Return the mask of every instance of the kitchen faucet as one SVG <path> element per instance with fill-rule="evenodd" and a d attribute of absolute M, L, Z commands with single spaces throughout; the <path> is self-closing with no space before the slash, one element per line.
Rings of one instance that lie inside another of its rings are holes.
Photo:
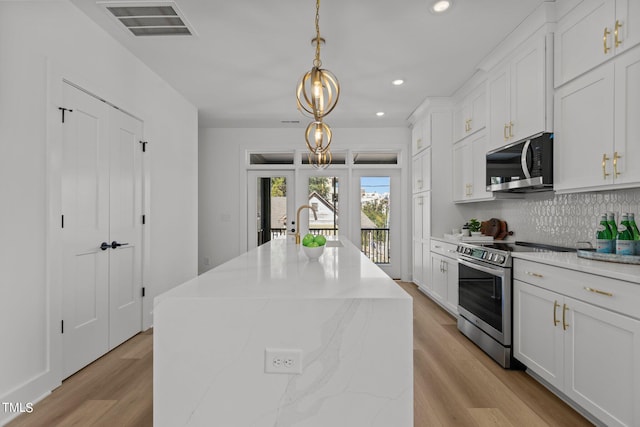
<path fill-rule="evenodd" d="M 310 205 L 302 205 L 297 209 L 296 220 L 296 228 L 295 239 L 296 245 L 300 245 L 300 213 L 302 209 L 306 208 L 310 209 L 313 213 L 314 217 L 317 221 L 317 214 L 315 209 Z"/>

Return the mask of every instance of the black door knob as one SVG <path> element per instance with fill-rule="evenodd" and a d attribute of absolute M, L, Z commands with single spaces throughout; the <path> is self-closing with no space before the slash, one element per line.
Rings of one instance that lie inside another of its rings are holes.
<path fill-rule="evenodd" d="M 128 243 L 118 243 L 117 241 L 113 241 L 111 244 L 111 248 L 114 249 L 121 246 L 128 245 Z"/>
<path fill-rule="evenodd" d="M 112 246 L 110 245 L 106 242 L 102 242 L 100 246 L 100 249 L 104 251 L 105 250 Z"/>

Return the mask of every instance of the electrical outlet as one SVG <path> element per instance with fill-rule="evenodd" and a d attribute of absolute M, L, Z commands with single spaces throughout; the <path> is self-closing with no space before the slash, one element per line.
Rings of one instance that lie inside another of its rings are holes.
<path fill-rule="evenodd" d="M 265 373 L 292 374 L 302 374 L 302 349 L 285 349 L 265 348 Z"/>

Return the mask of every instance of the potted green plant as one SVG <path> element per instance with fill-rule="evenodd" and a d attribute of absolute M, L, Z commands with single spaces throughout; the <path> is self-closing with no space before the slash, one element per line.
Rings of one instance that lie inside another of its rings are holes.
<path fill-rule="evenodd" d="M 481 234 L 480 232 L 481 224 L 477 219 L 473 218 L 469 220 L 468 224 L 468 228 L 471 233 L 472 236 L 476 236 Z"/>

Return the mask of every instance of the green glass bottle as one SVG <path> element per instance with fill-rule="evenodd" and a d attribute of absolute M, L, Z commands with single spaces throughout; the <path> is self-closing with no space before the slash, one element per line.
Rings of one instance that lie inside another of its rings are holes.
<path fill-rule="evenodd" d="M 599 253 L 613 253 L 614 247 L 614 242 L 611 230 L 607 221 L 607 213 L 601 215 L 599 224 L 596 231 L 596 251 Z"/>
<path fill-rule="evenodd" d="M 632 232 L 634 240 L 634 255 L 640 255 L 640 232 L 635 221 L 635 217 L 633 213 L 629 213 L 629 223 L 632 229 Z"/>
<path fill-rule="evenodd" d="M 608 212 L 607 215 L 607 222 L 609 226 L 610 231 L 612 235 L 612 239 L 615 240 L 617 236 L 617 227 L 615 218 L 615 214 L 612 212 Z"/>
<path fill-rule="evenodd" d="M 616 253 L 620 255 L 634 255 L 634 242 L 632 229 L 629 223 L 629 217 L 627 213 L 622 214 L 620 223 L 618 227 L 618 232 L 616 240 Z"/>

